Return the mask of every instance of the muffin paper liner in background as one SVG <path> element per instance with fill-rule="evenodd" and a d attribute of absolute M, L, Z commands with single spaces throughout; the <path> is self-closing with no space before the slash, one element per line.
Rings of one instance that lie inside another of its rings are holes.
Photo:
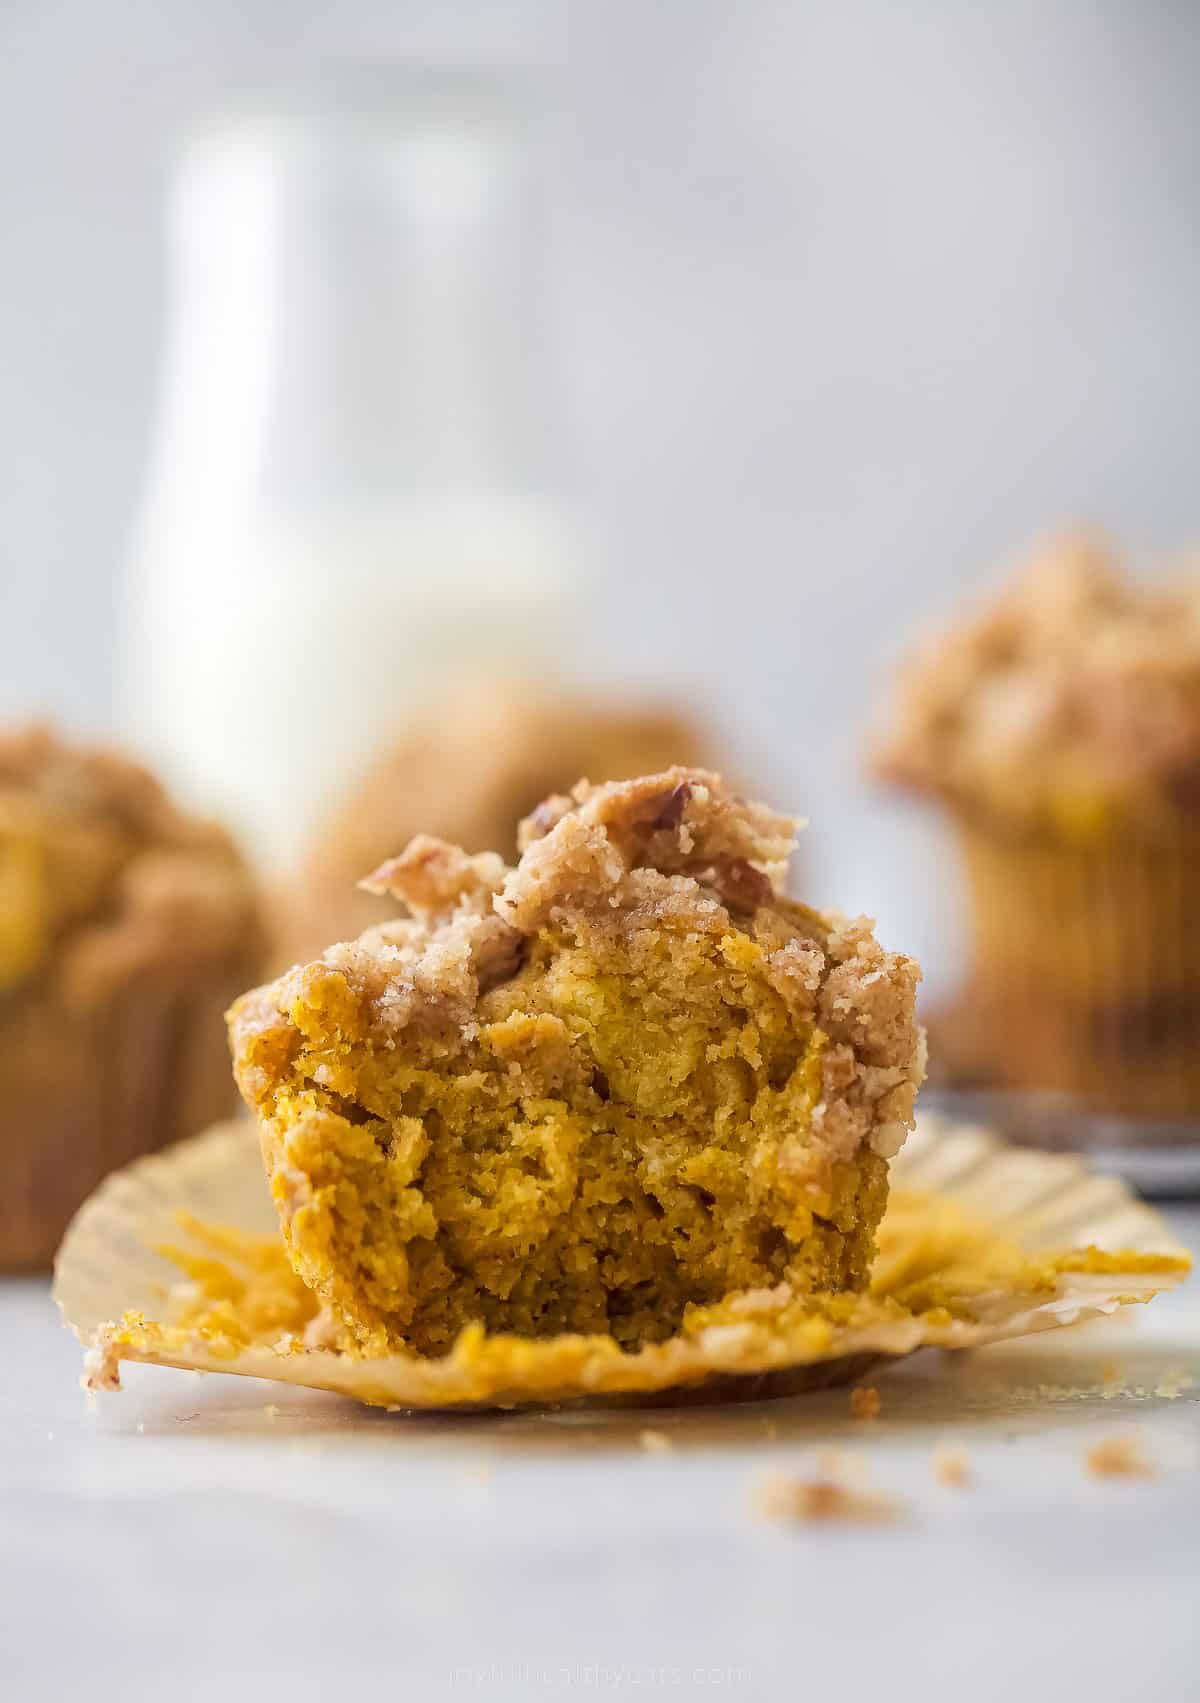
<path fill-rule="evenodd" d="M 1018 834 L 960 814 L 957 821 L 971 892 L 973 916 L 973 968 L 964 995 L 938 1028 L 939 1049 L 958 1081 L 1057 1092 L 1098 1110 L 1146 1120 L 1181 1120 L 1180 1138 L 1200 1142 L 1200 827 L 1187 815 L 1154 831 L 1107 832 L 1090 840 Z"/>
<path fill-rule="evenodd" d="M 436 1360 L 400 1353 L 368 1359 L 332 1345 L 313 1301 L 287 1269 L 251 1123 L 232 1123 L 133 1164 L 107 1181 L 76 1215 L 56 1264 L 55 1296 L 66 1320 L 87 1346 L 87 1381 L 92 1388 L 115 1388 L 121 1359 L 258 1377 L 346 1394 L 368 1403 L 400 1408 L 509 1407 L 525 1403 L 610 1398 L 658 1401 L 794 1393 L 857 1377 L 876 1360 L 905 1356 L 921 1347 L 964 1348 L 1083 1322 L 1171 1287 L 1187 1272 L 1188 1257 L 1161 1220 L 1114 1179 L 1091 1175 L 1079 1159 L 1008 1147 L 986 1131 L 926 1117 L 891 1167 L 895 1197 L 880 1235 L 875 1293 L 807 1311 L 779 1289 L 736 1298 L 701 1313 L 669 1340 L 626 1354 L 610 1338 L 569 1335 L 533 1340 L 466 1329 L 449 1354 Z M 255 1329 L 230 1328 L 244 1284 L 261 1299 Z M 286 1328 L 297 1295 L 310 1302 L 307 1328 Z M 219 1299 L 207 1314 L 197 1308 L 198 1285 Z M 190 1240 L 196 1252 L 171 1259 L 161 1250 Z M 1052 1255 L 1088 1248 L 1105 1251 L 1054 1262 Z M 973 1272 L 971 1262 L 989 1236 L 987 1260 Z"/>
<path fill-rule="evenodd" d="M 0 1271 L 48 1269 L 70 1217 L 107 1174 L 148 1152 L 196 1132 L 229 1113 L 234 1099 L 221 1013 L 255 969 L 250 957 L 195 970 L 186 980 L 149 971 L 131 975 L 96 999 L 74 1000 L 51 984 L 31 993 L 20 990 L 0 1004 L 0 1076 L 4 1089 L 4 1182 L 0 1194 Z"/>

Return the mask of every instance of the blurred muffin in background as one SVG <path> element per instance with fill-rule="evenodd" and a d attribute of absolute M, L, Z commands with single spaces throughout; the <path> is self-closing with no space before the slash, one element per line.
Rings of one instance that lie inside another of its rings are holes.
<path fill-rule="evenodd" d="M 1071 532 L 1040 551 L 995 603 L 920 648 L 902 676 L 887 732 L 873 756 L 876 773 L 895 784 L 935 797 L 948 809 L 963 846 L 974 920 L 972 970 L 961 1003 L 940 1032 L 943 1070 L 995 1084 L 1060 1091 L 1099 1109 L 1163 1119 L 1200 1114 L 1200 581 L 1148 584 L 1130 580 L 1109 544 L 1087 534 Z"/>
<path fill-rule="evenodd" d="M 334 812 L 306 862 L 299 882 L 282 896 L 277 908 L 276 957 L 283 964 L 309 959 L 336 940 L 352 938 L 371 925 L 394 916 L 395 905 L 358 889 L 356 884 L 386 858 L 398 854 L 417 833 L 435 834 L 473 853 L 492 849 L 516 861 L 515 825 L 546 796 L 567 791 L 583 777 L 595 783 L 657 772 L 674 764 L 721 767 L 712 742 L 691 719 L 671 708 L 642 702 L 623 703 L 571 693 L 522 688 L 509 681 L 475 682 L 431 706 L 358 780 Z"/>
<path fill-rule="evenodd" d="M 222 1021 L 224 1009 L 262 970 L 263 933 L 249 873 L 223 830 L 178 812 L 149 772 L 117 754 L 69 746 L 43 727 L 0 734 L 0 1150 L 5 1178 L 0 1194 L 0 1270 L 35 1269 L 49 1264 L 70 1215 L 106 1173 L 136 1156 L 200 1129 L 231 1109 L 233 1092 Z"/>

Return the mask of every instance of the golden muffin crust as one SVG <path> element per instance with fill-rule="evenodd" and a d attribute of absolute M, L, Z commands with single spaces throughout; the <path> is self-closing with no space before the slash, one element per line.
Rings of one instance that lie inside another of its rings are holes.
<path fill-rule="evenodd" d="M 562 1332 L 608 1332 L 627 1349 L 671 1335 L 688 1307 L 785 1281 L 799 1293 L 861 1289 L 886 1196 L 887 1160 L 905 1138 L 923 1068 L 923 1039 L 913 1017 L 918 966 L 879 947 L 868 922 L 818 914 L 777 894 L 795 834 L 793 821 L 730 794 L 716 774 L 677 767 L 636 781 L 589 787 L 548 800 L 523 825 L 517 866 L 422 835 L 367 882 L 406 904 L 409 917 L 379 926 L 240 1000 L 230 1014 L 236 1078 L 260 1120 L 265 1163 L 295 1269 L 366 1346 L 442 1354 L 471 1323 L 535 1338 Z"/>
<path fill-rule="evenodd" d="M 233 1095 L 221 1017 L 235 991 L 264 971 L 263 931 L 251 876 L 223 830 L 177 811 L 150 773 L 116 753 L 70 745 L 43 727 L 0 734 L 0 1081 L 5 1089 L 0 1131 L 5 1183 L 0 1193 L 0 1270 L 35 1269 L 48 1265 L 71 1215 L 103 1177 L 139 1155 L 191 1135 L 228 1113 Z"/>
<path fill-rule="evenodd" d="M 1200 801 L 1200 579 L 1145 584 L 1129 577 L 1111 545 L 1086 533 L 1068 531 L 1037 551 L 1010 587 L 978 614 L 959 622 L 917 649 L 903 674 L 873 759 L 881 777 L 1019 826 L 1086 835 L 1115 821 L 1148 831 L 1173 825 L 1181 808 L 1192 812 Z"/>
<path fill-rule="evenodd" d="M 236 952 L 249 963 L 258 955 L 259 923 L 251 879 L 227 834 L 220 827 L 179 812 L 147 769 L 112 751 L 69 745 L 42 725 L 0 734 L 0 995 L 13 995 L 27 983 L 52 981 L 56 989 L 77 1004 L 102 1000 L 117 982 L 167 954 L 175 960 L 204 959 Z"/>

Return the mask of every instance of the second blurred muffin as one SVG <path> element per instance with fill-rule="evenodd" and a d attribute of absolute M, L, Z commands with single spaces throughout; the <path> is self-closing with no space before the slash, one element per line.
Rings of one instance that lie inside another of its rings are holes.
<path fill-rule="evenodd" d="M 675 764 L 720 766 L 711 742 L 690 719 L 670 708 L 635 701 L 631 704 L 518 686 L 499 679 L 477 682 L 431 706 L 363 775 L 338 806 L 305 865 L 301 881 L 284 896 L 277 913 L 275 956 L 281 964 L 309 958 L 333 940 L 350 938 L 394 913 L 386 902 L 357 888 L 356 883 L 385 859 L 401 851 L 415 834 L 429 832 L 473 852 L 495 850 L 515 859 L 514 825 L 549 794 L 566 791 L 583 777 L 594 783 L 656 772 Z"/>
<path fill-rule="evenodd" d="M 0 1150 L 5 1178 L 0 1195 L 0 1270 L 47 1266 L 72 1212 L 109 1171 L 154 1148 L 200 1129 L 229 1110 L 233 1097 L 222 1023 L 223 1008 L 261 971 L 263 934 L 249 874 L 223 830 L 179 813 L 147 771 L 115 754 L 69 746 L 41 727 L 0 736 Z"/>
<path fill-rule="evenodd" d="M 973 908 L 973 961 L 969 985 L 946 1039 L 967 1037 L 971 1057 L 958 1062 L 991 1082 L 1061 1091 L 1097 1108 L 1155 1118 L 1200 1114 L 1200 585 L 1138 584 L 1128 578 L 1105 542 L 1069 533 L 1045 548 L 994 605 L 935 639 L 911 659 L 874 764 L 883 778 L 939 798 L 952 815 L 963 849 Z"/>

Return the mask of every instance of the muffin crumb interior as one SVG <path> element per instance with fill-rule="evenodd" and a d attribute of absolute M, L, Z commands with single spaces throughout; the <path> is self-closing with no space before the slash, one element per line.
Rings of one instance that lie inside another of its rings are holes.
<path fill-rule="evenodd" d="M 422 835 L 369 879 L 410 911 L 237 1002 L 230 1020 L 241 1092 L 260 1117 L 266 1165 L 295 1269 L 367 1347 L 443 1355 L 468 1326 L 529 1337 L 602 1333 L 629 1351 L 677 1332 L 687 1311 L 745 1291 L 837 1292 L 864 1288 L 887 1192 L 887 1161 L 909 1129 L 924 1057 L 913 1009 L 918 966 L 879 947 L 867 920 L 825 916 L 779 896 L 795 825 L 733 795 L 707 771 L 678 769 L 552 799 L 525 821 L 517 867 Z"/>

